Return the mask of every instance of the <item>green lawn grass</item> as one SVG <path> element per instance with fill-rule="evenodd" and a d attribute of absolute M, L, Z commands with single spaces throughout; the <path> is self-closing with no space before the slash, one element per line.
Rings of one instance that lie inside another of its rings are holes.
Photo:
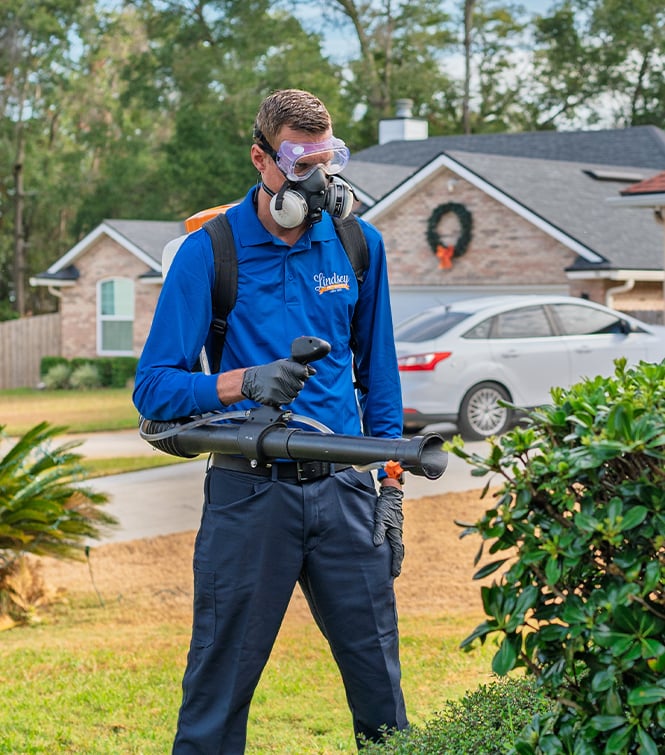
<path fill-rule="evenodd" d="M 138 423 L 138 414 L 131 401 L 131 389 L 125 388 L 118 389 L 110 388 L 83 391 L 65 390 L 40 390 L 24 388 L 0 391 L 0 424 L 5 426 L 4 432 L 11 436 L 22 435 L 39 422 L 47 421 L 51 424 L 66 427 L 69 432 L 78 433 L 136 428 Z"/>
<path fill-rule="evenodd" d="M 136 620 L 142 607 L 124 605 L 121 599 L 101 606 L 93 597 L 68 596 L 65 600 L 39 612 L 42 623 L 0 632 L 0 683 L 5 704 L 0 706 L 0 755 L 54 755 L 58 753 L 89 755 L 161 755 L 170 751 L 180 699 L 180 685 L 191 629 L 190 621 L 159 623 L 155 620 Z M 327 645 L 314 625 L 290 622 L 288 615 L 254 698 L 250 714 L 248 754 L 315 755 L 356 752 L 349 713 L 339 675 Z M 459 650 L 459 643 L 483 617 L 400 616 L 404 692 L 412 723 L 423 723 L 443 707 L 445 700 L 456 699 L 490 678 L 492 644 L 468 655 Z M 42 420 L 67 427 L 71 433 L 136 427 L 136 414 L 131 404 L 130 390 L 109 390 L 82 392 L 20 390 L 0 392 L 0 424 L 6 424 L 5 433 L 17 436 Z M 83 459 L 92 477 L 180 461 L 175 457 L 151 455 L 137 459 Z"/>
<path fill-rule="evenodd" d="M 39 422 L 46 421 L 53 425 L 62 427 L 71 433 L 88 433 L 137 428 L 138 414 L 132 404 L 130 389 L 107 389 L 85 391 L 20 389 L 0 391 L 0 425 L 4 425 L 4 434 L 11 437 L 21 436 Z M 191 460 L 164 454 L 148 454 L 140 456 L 108 458 L 82 458 L 89 479 L 167 465 Z"/>
<path fill-rule="evenodd" d="M 12 755 L 70 753 L 98 755 L 129 753 L 162 755 L 170 751 L 180 699 L 180 684 L 190 633 L 189 623 L 125 623 L 120 605 L 103 607 L 90 604 L 61 607 L 41 625 L 4 632 L 0 644 L 0 682 L 6 704 L 0 707 L 0 752 Z M 339 676 L 326 644 L 313 624 L 294 623 L 286 620 L 251 707 L 247 753 L 292 753 L 302 755 L 355 752 L 350 717 Z M 440 710 L 445 700 L 459 698 L 465 691 L 489 680 L 489 649 L 466 654 L 459 651 L 459 642 L 478 618 L 404 617 L 401 623 L 404 690 L 412 722 L 420 724 Z"/>
<path fill-rule="evenodd" d="M 86 479 L 98 478 L 109 475 L 113 475 L 186 462 L 191 462 L 192 458 L 183 458 L 160 453 L 142 456 L 103 458 L 84 458 L 82 463 L 86 470 Z"/>

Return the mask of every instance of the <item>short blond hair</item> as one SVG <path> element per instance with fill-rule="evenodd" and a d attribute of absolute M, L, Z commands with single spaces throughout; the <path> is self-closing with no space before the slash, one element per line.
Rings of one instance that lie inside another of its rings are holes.
<path fill-rule="evenodd" d="M 254 126 L 254 140 L 259 142 L 261 134 L 273 147 L 278 132 L 285 126 L 315 135 L 321 134 L 332 127 L 330 114 L 321 100 L 309 92 L 298 89 L 285 89 L 275 91 L 266 97 L 261 104 L 257 114 Z"/>

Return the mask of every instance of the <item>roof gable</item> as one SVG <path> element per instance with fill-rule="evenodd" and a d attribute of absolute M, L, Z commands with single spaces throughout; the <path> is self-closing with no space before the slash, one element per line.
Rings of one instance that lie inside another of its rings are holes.
<path fill-rule="evenodd" d="M 171 239 L 180 235 L 184 232 L 183 223 L 164 221 L 124 220 L 113 220 L 105 220 L 48 268 L 47 275 L 51 277 L 62 270 L 74 264 L 77 258 L 84 254 L 104 235 L 108 236 L 147 265 L 150 269 L 158 273 L 161 271 L 161 255 L 164 245 Z"/>
<path fill-rule="evenodd" d="M 403 197 L 417 190 L 434 172 L 447 168 L 579 255 L 575 268 L 634 269 L 662 269 L 662 246 L 659 229 L 643 211 L 635 208 L 623 215 L 616 213 L 607 206 L 607 198 L 620 192 L 629 180 L 635 181 L 638 177 L 650 178 L 650 170 L 637 166 L 625 166 L 619 171 L 608 170 L 607 166 L 584 162 L 526 158 L 474 152 L 452 151 L 439 155 L 392 188 L 390 192 L 363 213 L 363 219 L 373 221 L 391 208 Z"/>
<path fill-rule="evenodd" d="M 488 181 L 478 173 L 458 160 L 460 155 L 451 156 L 443 154 L 439 156 L 426 166 L 401 184 L 390 194 L 364 213 L 363 218 L 371 222 L 388 210 L 403 197 L 415 191 L 420 184 L 441 169 L 447 168 L 499 202 L 561 243 L 591 263 L 600 263 L 605 261 L 603 256 L 584 243 L 567 234 L 564 230 L 551 223 L 532 209 Z M 467 154 L 460 157 L 466 158 Z"/>
<path fill-rule="evenodd" d="M 619 177 L 612 181 L 609 172 L 588 162 L 572 162 L 453 153 L 468 168 L 477 172 L 497 189 L 534 213 L 546 224 L 543 229 L 580 255 L 576 268 L 584 267 L 583 262 L 594 264 L 598 262 L 565 239 L 573 240 L 598 255 L 606 267 L 636 269 L 662 269 L 662 233 L 648 210 L 634 208 L 619 214 L 608 206 L 607 198 L 618 195 L 627 183 Z M 629 175 L 642 174 L 646 180 L 652 171 L 632 166 Z M 553 227 L 562 233 L 562 238 L 552 232 Z"/>

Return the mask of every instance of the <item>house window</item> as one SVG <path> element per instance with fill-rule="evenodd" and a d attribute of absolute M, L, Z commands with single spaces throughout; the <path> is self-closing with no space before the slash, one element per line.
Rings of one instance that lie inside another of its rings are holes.
<path fill-rule="evenodd" d="M 134 284 L 131 279 L 123 278 L 116 278 L 99 282 L 98 287 L 98 352 L 102 354 L 133 355 L 134 290 Z"/>

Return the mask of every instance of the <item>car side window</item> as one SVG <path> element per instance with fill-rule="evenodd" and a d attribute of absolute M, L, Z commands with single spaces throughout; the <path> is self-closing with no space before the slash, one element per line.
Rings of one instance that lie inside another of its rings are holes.
<path fill-rule="evenodd" d="M 550 322 L 543 307 L 539 306 L 523 307 L 498 314 L 493 319 L 491 337 L 498 339 L 507 339 L 545 337 L 549 337 L 554 335 Z"/>
<path fill-rule="evenodd" d="M 464 334 L 462 336 L 463 338 L 472 339 L 486 339 L 490 338 L 491 329 L 494 318 L 491 317 L 484 320 L 476 325 Z"/>
<path fill-rule="evenodd" d="M 469 317 L 468 313 L 438 310 L 428 311 L 415 315 L 396 326 L 394 333 L 395 340 L 400 341 L 420 342 L 437 338 L 445 333 L 458 323 Z"/>
<path fill-rule="evenodd" d="M 572 304 L 558 304 L 551 306 L 561 330 L 561 335 L 586 335 L 620 333 L 625 333 L 625 327 L 621 318 L 609 313 L 589 307 Z"/>

